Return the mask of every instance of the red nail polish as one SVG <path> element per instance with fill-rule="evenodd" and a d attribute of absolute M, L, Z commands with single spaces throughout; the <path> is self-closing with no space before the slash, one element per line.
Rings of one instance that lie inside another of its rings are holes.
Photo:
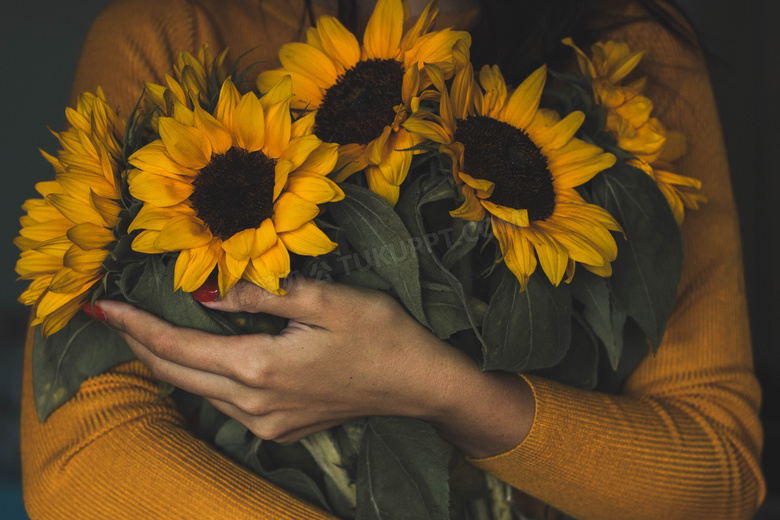
<path fill-rule="evenodd" d="M 105 322 L 106 316 L 104 312 L 97 304 L 93 305 L 89 302 L 83 303 L 82 309 L 87 315 L 101 322 Z"/>
<path fill-rule="evenodd" d="M 201 287 L 193 291 L 192 295 L 195 300 L 202 303 L 213 302 L 217 300 L 219 295 L 219 289 L 217 279 L 213 278 L 209 278 Z"/>

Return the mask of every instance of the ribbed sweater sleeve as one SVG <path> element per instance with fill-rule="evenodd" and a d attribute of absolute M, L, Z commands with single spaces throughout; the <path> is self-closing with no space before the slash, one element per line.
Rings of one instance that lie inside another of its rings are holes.
<path fill-rule="evenodd" d="M 323 520 L 331 517 L 291 496 L 217 453 L 214 448 L 196 439 L 186 430 L 182 418 L 171 401 L 157 396 L 158 384 L 139 361 L 129 362 L 83 383 L 77 395 L 57 410 L 43 423 L 38 422 L 32 392 L 31 376 L 30 335 L 25 362 L 22 414 L 22 450 L 24 499 L 31 519 L 164 519 L 261 518 L 272 520 Z"/>
<path fill-rule="evenodd" d="M 659 119 L 670 129 L 684 132 L 690 145 L 687 155 L 675 165 L 677 172 L 700 179 L 709 201 L 699 210 L 687 212 L 683 226 L 684 266 L 676 304 L 657 356 L 648 355 L 629 378 L 620 396 L 573 389 L 538 377 L 527 377 L 536 398 L 536 416 L 530 433 L 522 444 L 504 455 L 473 462 L 521 490 L 578 519 L 750 519 L 766 493 L 759 465 L 762 431 L 758 418 L 760 390 L 752 369 L 752 356 L 746 307 L 737 216 L 732 195 L 726 155 L 708 74 L 700 51 L 684 44 L 654 23 L 640 21 L 611 36 L 629 43 L 632 49 L 647 49 L 643 64 Z"/>

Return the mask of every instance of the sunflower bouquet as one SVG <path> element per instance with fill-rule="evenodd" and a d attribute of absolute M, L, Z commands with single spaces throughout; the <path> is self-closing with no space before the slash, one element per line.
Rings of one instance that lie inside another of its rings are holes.
<path fill-rule="evenodd" d="M 220 313 L 203 308 L 189 295 L 214 276 L 223 295 L 243 278 L 277 295 L 298 275 L 378 289 L 395 296 L 422 325 L 472 357 L 483 369 L 536 373 L 578 387 L 610 391 L 661 338 L 676 295 L 682 257 L 679 227 L 685 211 L 704 201 L 698 181 L 672 172 L 672 162 L 685 152 L 685 140 L 653 117 L 642 79 L 624 82 L 643 57 L 618 41 L 595 44 L 589 57 L 569 40 L 580 71 L 566 74 L 539 68 L 513 90 L 495 65 L 475 73 L 469 60 L 470 34 L 449 29 L 432 30 L 438 11 L 430 4 L 407 32 L 402 1 L 379 0 L 361 42 L 333 17 L 321 17 L 302 42 L 287 43 L 280 51 L 281 68 L 260 73 L 254 89 L 246 89 L 246 74 L 204 46 L 196 56 L 183 51 L 164 85 L 146 83 L 143 97 L 127 121 L 113 111 L 101 91 L 83 94 L 66 114 L 70 127 L 57 135 L 61 149 L 56 157 L 43 153 L 56 170 L 55 180 L 35 185 L 42 198 L 27 201 L 17 246 L 22 250 L 16 272 L 32 282 L 19 300 L 35 307 L 34 392 L 41 421 L 76 392 L 82 381 L 133 357 L 121 338 L 78 310 L 100 298 L 123 299 L 179 325 L 221 334 L 281 331 L 285 321 L 272 316 Z M 425 518 L 504 519 L 512 516 L 506 485 L 472 467 L 425 423 L 407 418 L 367 417 L 286 445 L 261 440 L 196 397 L 180 396 L 182 408 L 200 414 L 201 435 L 259 474 L 341 518 Z"/>

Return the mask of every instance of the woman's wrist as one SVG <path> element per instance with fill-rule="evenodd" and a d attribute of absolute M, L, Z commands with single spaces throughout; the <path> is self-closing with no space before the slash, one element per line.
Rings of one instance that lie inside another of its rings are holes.
<path fill-rule="evenodd" d="M 535 412 L 535 402 L 532 390 L 525 379 L 514 373 L 480 370 L 474 361 L 453 347 L 435 339 L 440 345 L 430 350 L 431 355 L 419 365 L 416 378 L 419 382 L 419 388 L 410 399 L 400 404 L 403 408 L 403 414 L 425 420 L 432 424 L 444 438 L 472 458 L 485 458 L 506 452 L 520 444 L 530 432 Z"/>

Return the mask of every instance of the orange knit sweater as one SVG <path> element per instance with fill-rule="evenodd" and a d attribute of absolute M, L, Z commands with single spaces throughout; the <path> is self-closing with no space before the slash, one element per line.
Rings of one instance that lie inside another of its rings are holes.
<path fill-rule="evenodd" d="M 505 454 L 472 462 L 520 490 L 580 519 L 685 519 L 750 518 L 766 493 L 758 461 L 763 437 L 758 415 L 761 394 L 753 372 L 736 212 L 732 197 L 725 153 L 707 71 L 700 54 L 682 45 L 652 21 L 637 22 L 611 35 L 647 52 L 642 67 L 652 80 L 649 95 L 656 103 L 656 115 L 669 127 L 689 136 L 690 152 L 677 164 L 678 172 L 701 179 L 709 201 L 701 210 L 688 212 L 683 228 L 684 268 L 677 303 L 659 354 L 647 357 L 629 378 L 620 396 L 577 390 L 537 377 L 527 377 L 537 401 L 533 428 L 523 443 Z M 170 400 L 158 400 L 156 383 L 140 361 L 129 362 L 84 383 L 77 395 L 40 424 L 36 418 L 31 383 L 30 338 L 25 363 L 22 427 L 23 494 L 32 519 L 242 518 L 305 519 L 328 517 L 221 456 L 213 448 L 193 438 Z M 300 37 L 305 18 L 302 0 L 166 0 L 116 0 L 97 18 L 86 39 L 75 78 L 73 95 L 102 86 L 109 102 L 126 116 L 140 95 L 142 79 L 162 84 L 180 50 L 195 52 L 206 41 L 214 49 L 230 48 L 229 62 L 247 49 L 257 47 L 249 59 L 262 62 L 255 72 L 278 65 L 277 52 L 281 44 Z"/>

